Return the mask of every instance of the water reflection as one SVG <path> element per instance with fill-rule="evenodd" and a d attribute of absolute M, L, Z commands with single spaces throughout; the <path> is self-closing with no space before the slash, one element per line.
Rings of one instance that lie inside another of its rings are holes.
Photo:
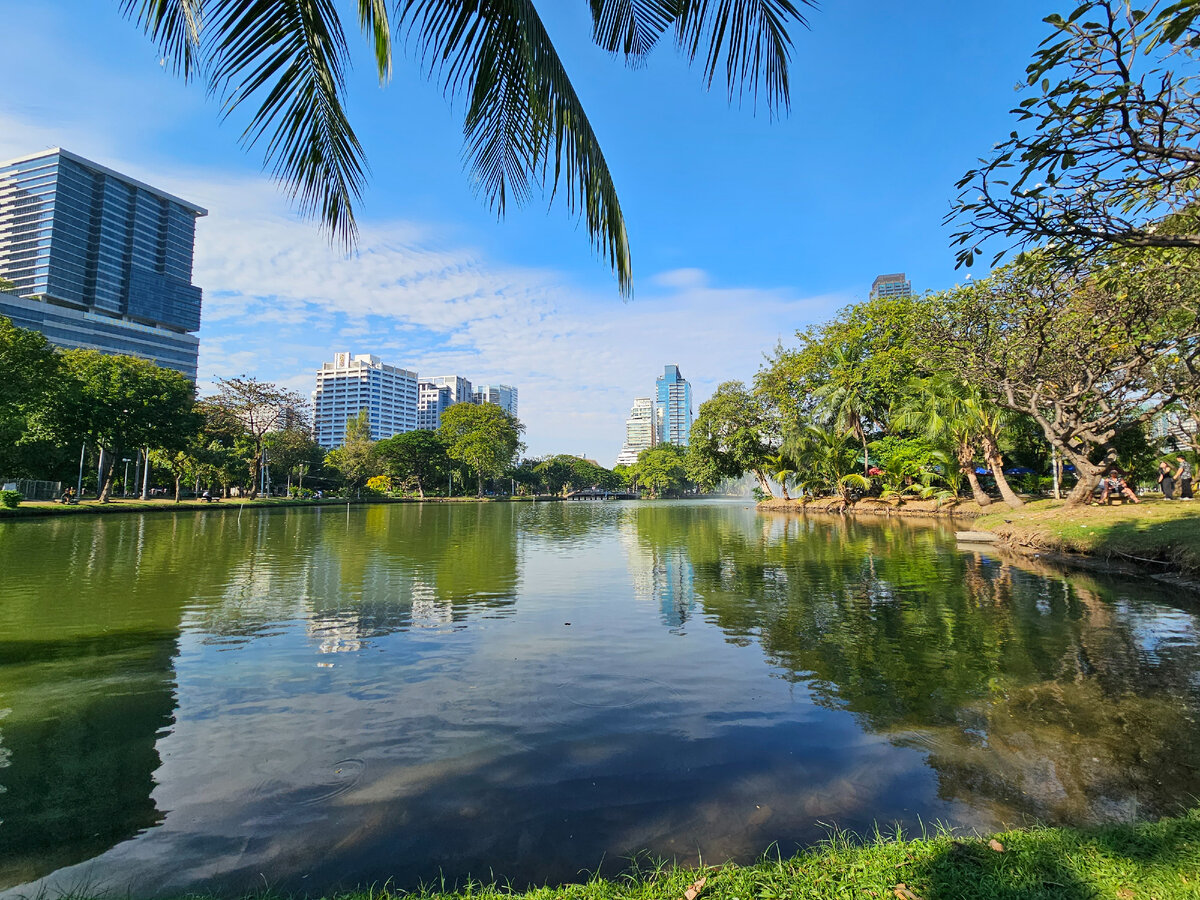
<path fill-rule="evenodd" d="M 666 856 L 751 859 L 774 841 L 784 850 L 823 837 L 823 821 L 865 831 L 875 822 L 943 819 L 972 828 L 1018 821 L 1091 822 L 1171 812 L 1200 792 L 1196 713 L 1200 697 L 1200 642 L 1195 614 L 1150 586 L 958 551 L 947 528 L 769 516 L 730 503 L 573 504 L 408 505 L 242 515 L 233 510 L 159 517 L 0 523 L 0 711 L 0 886 L 28 893 L 87 884 L 143 896 L 270 887 L 314 893 L 391 878 L 401 887 L 437 877 L 505 875 L 518 883 L 569 880 L 602 862 L 611 871 L 639 849 Z"/>

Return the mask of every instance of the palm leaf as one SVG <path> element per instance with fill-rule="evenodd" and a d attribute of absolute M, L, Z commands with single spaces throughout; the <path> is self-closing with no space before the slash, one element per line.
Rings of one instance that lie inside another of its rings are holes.
<path fill-rule="evenodd" d="M 616 189 L 594 131 L 531 0 L 399 0 L 398 16 L 421 48 L 431 75 L 440 75 L 448 95 L 466 94 L 468 101 L 464 125 L 468 163 L 479 190 L 499 216 L 510 201 L 520 204 L 531 198 L 534 188 L 549 190 L 552 199 L 563 184 L 568 209 L 583 216 L 592 244 L 615 270 L 622 293 L 629 294 L 632 281 L 628 239 Z"/>
<path fill-rule="evenodd" d="M 250 146 L 267 137 L 266 160 L 303 215 L 319 218 L 346 248 L 352 245 L 356 236 L 353 207 L 360 195 L 366 173 L 363 150 L 347 118 L 342 101 L 348 49 L 334 0 L 232 0 L 215 5 L 215 16 L 205 25 L 207 59 L 211 60 L 211 86 L 220 96 L 227 116 L 244 102 L 263 97 L 242 137 Z"/>
<path fill-rule="evenodd" d="M 678 0 L 590 0 L 593 22 L 593 35 L 596 43 L 611 53 L 623 55 L 631 65 L 640 65 L 665 31 L 679 18 L 680 6 Z"/>
<path fill-rule="evenodd" d="M 188 80 L 197 66 L 202 26 L 203 0 L 121 0 L 120 7 L 123 13 L 142 27 L 144 32 L 160 47 L 164 60 L 169 61 L 174 72 Z"/>

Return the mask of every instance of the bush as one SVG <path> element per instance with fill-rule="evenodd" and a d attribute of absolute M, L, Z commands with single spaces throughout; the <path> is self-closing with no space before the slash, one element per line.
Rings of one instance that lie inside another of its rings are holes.
<path fill-rule="evenodd" d="M 15 509 L 23 499 L 23 495 L 19 492 L 15 490 L 0 490 L 0 508 Z"/>

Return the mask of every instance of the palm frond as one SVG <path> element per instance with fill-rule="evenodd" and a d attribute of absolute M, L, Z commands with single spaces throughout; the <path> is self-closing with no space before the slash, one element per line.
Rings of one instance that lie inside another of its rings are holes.
<path fill-rule="evenodd" d="M 531 0 L 399 0 L 399 18 L 421 49 L 432 76 L 440 76 L 447 94 L 468 96 L 464 127 L 468 162 L 479 190 L 500 217 L 509 202 L 526 203 L 536 187 L 555 196 L 562 184 L 569 212 L 583 216 L 593 247 L 608 261 L 617 276 L 622 294 L 630 294 L 632 281 L 628 237 L 612 177 L 591 124 Z"/>
<path fill-rule="evenodd" d="M 799 7 L 813 7 L 816 0 L 799 0 L 799 5 L 791 0 L 676 0 L 678 11 L 676 26 L 679 48 L 691 62 L 702 58 L 704 76 L 709 88 L 723 67 L 730 100 L 746 91 L 756 100 L 761 89 L 771 112 L 786 111 L 790 106 L 789 67 L 792 42 L 788 32 L 791 23 L 808 24 Z"/>
<path fill-rule="evenodd" d="M 387 0 L 358 0 L 360 26 L 370 41 L 374 51 L 380 84 L 384 84 L 390 79 L 392 67 L 392 40 Z"/>
<path fill-rule="evenodd" d="M 590 0 L 593 23 L 593 36 L 596 43 L 610 53 L 623 55 L 630 65 L 640 65 L 662 36 L 679 17 L 680 7 L 678 0 Z"/>
<path fill-rule="evenodd" d="M 252 146 L 267 136 L 266 161 L 303 215 L 317 217 L 345 248 L 353 245 L 356 235 L 353 207 L 361 193 L 365 175 L 365 160 L 362 148 L 348 120 L 342 100 L 348 49 L 334 0 L 232 0 L 215 5 L 213 17 L 205 24 L 205 56 L 212 62 L 211 87 L 221 98 L 226 117 L 245 102 L 263 97 L 242 139 Z M 380 21 L 370 9 L 364 13 L 378 45 Z"/>
<path fill-rule="evenodd" d="M 203 0 L 121 0 L 120 8 L 124 15 L 139 25 L 143 30 L 159 47 L 165 61 L 169 61 L 173 72 L 188 80 L 197 68 L 203 17 Z"/>

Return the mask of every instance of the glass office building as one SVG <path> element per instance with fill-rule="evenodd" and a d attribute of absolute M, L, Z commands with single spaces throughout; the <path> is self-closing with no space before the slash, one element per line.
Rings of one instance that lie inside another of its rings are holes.
<path fill-rule="evenodd" d="M 911 282 L 907 279 L 905 273 L 894 273 L 877 276 L 872 285 L 870 295 L 871 299 L 912 296 Z"/>
<path fill-rule="evenodd" d="M 198 343 L 192 335 L 200 328 L 202 290 L 191 283 L 196 219 L 207 214 L 207 210 L 59 148 L 0 163 L 0 275 L 15 284 L 17 295 L 45 306 L 40 315 L 47 321 L 65 317 L 74 322 L 76 333 L 85 334 L 84 319 L 96 322 L 86 346 L 108 353 L 134 353 L 195 378 Z M 87 313 L 86 317 L 72 316 L 63 310 Z M 59 344 L 57 337 L 47 330 L 47 338 Z"/>
<path fill-rule="evenodd" d="M 656 388 L 655 411 L 658 443 L 668 443 L 683 447 L 688 445 L 693 418 L 691 384 L 682 376 L 677 365 L 665 365 L 664 374 L 656 379 Z"/>
<path fill-rule="evenodd" d="M 472 400 L 477 404 L 487 404 L 498 405 L 514 417 L 518 417 L 518 390 L 514 386 L 499 384 L 501 385 L 480 385 L 475 388 L 472 395 Z"/>

